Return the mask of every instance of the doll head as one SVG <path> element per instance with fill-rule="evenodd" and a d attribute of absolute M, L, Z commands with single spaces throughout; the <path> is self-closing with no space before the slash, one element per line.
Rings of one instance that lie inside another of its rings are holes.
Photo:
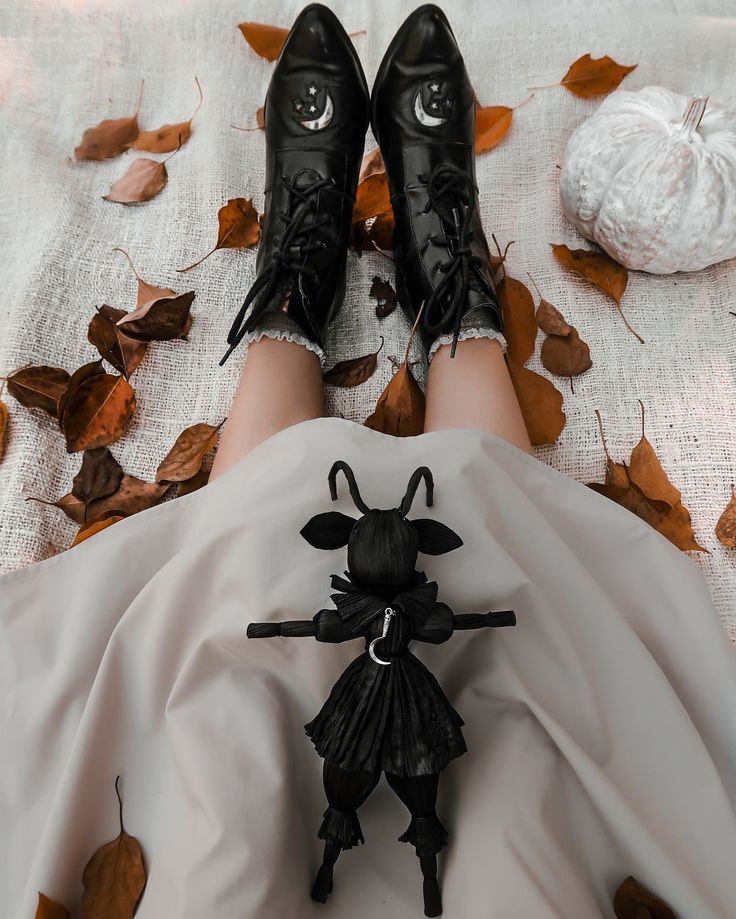
<path fill-rule="evenodd" d="M 334 549 L 347 545 L 348 569 L 354 581 L 364 589 L 381 595 L 403 589 L 411 582 L 419 552 L 434 555 L 446 553 L 462 545 L 462 539 L 444 523 L 427 518 L 408 519 L 408 514 L 418 486 L 423 477 L 426 487 L 426 504 L 431 507 L 433 500 L 433 480 L 431 472 L 426 466 L 418 467 L 410 478 L 405 495 L 396 509 L 370 509 L 362 499 L 352 470 L 345 461 L 338 460 L 333 465 L 328 477 L 332 501 L 337 499 L 336 473 L 342 470 L 347 480 L 351 496 L 362 516 L 356 518 L 334 511 L 319 514 L 310 519 L 301 531 L 301 535 L 314 547 L 322 549 Z"/>

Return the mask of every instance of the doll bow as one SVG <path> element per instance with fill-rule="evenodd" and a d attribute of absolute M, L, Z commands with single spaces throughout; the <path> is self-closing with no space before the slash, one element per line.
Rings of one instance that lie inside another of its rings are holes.
<path fill-rule="evenodd" d="M 331 585 L 337 592 L 331 595 L 339 616 L 343 623 L 358 635 L 375 616 L 382 615 L 388 604 L 393 608 L 398 608 L 418 625 L 422 625 L 437 603 L 438 584 L 434 581 L 429 581 L 423 572 L 414 572 L 414 580 L 409 587 L 395 594 L 390 600 L 366 592 L 351 580 L 349 572 L 345 571 L 345 578 L 335 574 L 331 575 Z"/>

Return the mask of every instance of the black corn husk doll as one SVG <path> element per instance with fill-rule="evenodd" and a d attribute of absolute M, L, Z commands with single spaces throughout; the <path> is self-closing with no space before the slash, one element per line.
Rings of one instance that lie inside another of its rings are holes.
<path fill-rule="evenodd" d="M 398 839 L 413 844 L 422 867 L 425 916 L 439 916 L 442 911 L 436 856 L 449 837 L 435 810 L 440 771 L 467 749 L 461 728 L 464 723 L 429 670 L 408 648 L 412 639 L 438 644 L 448 640 L 455 630 L 515 625 L 514 611 L 456 614 L 445 604 L 437 601 L 438 585 L 415 568 L 418 554 L 440 555 L 462 546 L 462 540 L 452 529 L 437 520 L 407 517 L 420 480 L 425 479 L 427 507 L 433 504 L 433 476 L 425 465 L 414 470 L 399 508 L 371 509 L 362 501 L 352 468 L 342 459 L 333 463 L 328 480 L 332 501 L 337 499 L 337 472 L 344 472 L 354 504 L 363 514 L 357 519 L 335 511 L 315 515 L 300 532 L 317 549 L 334 549 L 347 545 L 347 569 L 344 576 L 332 575 L 334 609 L 321 609 L 312 619 L 248 624 L 247 637 L 310 636 L 321 642 L 341 642 L 364 637 L 365 649 L 338 678 L 320 712 L 304 727 L 323 761 L 323 777 L 328 806 L 317 836 L 325 841 L 323 860 L 310 893 L 315 901 L 325 902 L 332 889 L 334 865 L 341 850 L 364 842 L 356 810 L 373 791 L 383 771 L 389 784 L 412 814 L 409 827 Z"/>

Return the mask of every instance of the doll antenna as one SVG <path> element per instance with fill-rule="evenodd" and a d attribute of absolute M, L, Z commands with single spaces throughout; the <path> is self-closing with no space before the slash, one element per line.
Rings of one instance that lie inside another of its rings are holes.
<path fill-rule="evenodd" d="M 406 493 L 400 504 L 399 510 L 403 517 L 408 514 L 418 486 L 421 479 L 424 478 L 426 485 L 426 505 L 430 507 L 433 503 L 433 479 L 432 474 L 429 468 L 425 466 L 420 466 L 413 472 L 408 484 Z"/>
<path fill-rule="evenodd" d="M 337 486 L 336 481 L 337 473 L 342 470 L 348 483 L 350 493 L 356 507 L 365 514 L 370 510 L 361 497 L 355 477 L 353 472 L 349 465 L 344 460 L 338 460 L 333 465 L 328 476 L 328 480 L 332 501 L 337 500 Z"/>

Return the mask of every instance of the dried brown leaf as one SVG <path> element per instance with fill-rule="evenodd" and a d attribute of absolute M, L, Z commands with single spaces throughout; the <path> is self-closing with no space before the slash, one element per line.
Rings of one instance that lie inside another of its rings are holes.
<path fill-rule="evenodd" d="M 71 548 L 113 524 L 125 518 L 123 515 L 116 515 L 111 515 L 98 517 L 84 523 L 75 535 L 69 547 Z"/>
<path fill-rule="evenodd" d="M 377 304 L 375 312 L 378 318 L 384 318 L 392 313 L 395 309 L 397 305 L 397 295 L 390 283 L 377 276 L 373 276 L 372 283 L 369 292 L 369 297 L 376 300 Z"/>
<path fill-rule="evenodd" d="M 274 61 L 278 58 L 288 33 L 287 29 L 251 22 L 245 22 L 237 24 L 244 38 L 255 52 L 265 60 Z"/>
<path fill-rule="evenodd" d="M 732 484 L 732 494 L 729 502 L 724 509 L 716 525 L 715 531 L 718 539 L 725 546 L 729 548 L 736 548 L 736 489 Z"/>
<path fill-rule="evenodd" d="M 385 168 L 380 149 L 381 148 L 377 147 L 371 151 L 364 155 L 359 176 L 359 184 L 370 176 L 378 173 L 385 172 Z"/>
<path fill-rule="evenodd" d="M 208 482 L 211 471 L 211 467 L 207 468 L 203 465 L 193 477 L 184 481 L 178 483 L 177 488 L 177 497 L 184 496 L 202 488 Z"/>
<path fill-rule="evenodd" d="M 122 816 L 122 803 L 118 789 L 119 775 L 114 783 L 119 802 L 120 833 L 115 839 L 98 849 L 84 868 L 82 879 L 85 890 L 82 905 L 84 919 L 132 919 L 146 882 L 146 875 L 141 848 L 137 840 L 125 831 Z"/>
<path fill-rule="evenodd" d="M 390 211 L 380 215 L 373 220 L 368 231 L 368 237 L 373 248 L 382 252 L 386 252 L 393 249 L 393 241 L 395 225 L 393 211 Z"/>
<path fill-rule="evenodd" d="M 138 115 L 143 89 L 142 80 L 136 110 L 132 116 L 115 119 L 106 119 L 95 126 L 84 131 L 81 141 L 74 151 L 75 159 L 94 160 L 98 161 L 114 157 L 124 152 L 128 144 L 136 138 L 139 132 Z"/>
<path fill-rule="evenodd" d="M 141 157 L 134 160 L 124 175 L 114 183 L 108 192 L 103 198 L 112 202 L 126 204 L 133 204 L 146 202 L 159 193 L 166 186 L 168 179 L 168 175 L 164 161 L 159 162 L 145 157 Z"/>
<path fill-rule="evenodd" d="M 533 297 L 528 288 L 520 281 L 505 274 L 497 288 L 498 297 L 503 309 L 503 319 L 504 335 L 508 344 L 507 353 L 512 361 L 522 367 L 534 352 L 537 332 Z"/>
<path fill-rule="evenodd" d="M 543 342 L 540 353 L 540 358 L 543 366 L 550 372 L 559 376 L 570 377 L 578 376 L 592 367 L 592 362 L 588 345 L 582 341 L 575 327 L 570 327 L 570 332 L 566 335 L 548 335 Z"/>
<path fill-rule="evenodd" d="M 626 75 L 633 71 L 637 65 L 627 66 L 620 65 L 607 55 L 597 59 L 593 59 L 590 54 L 585 54 L 574 62 L 560 82 L 570 92 L 581 98 L 590 98 L 609 93 L 619 85 Z"/>
<path fill-rule="evenodd" d="M 186 271 L 198 265 L 211 254 L 219 249 L 226 248 L 250 248 L 256 244 L 260 238 L 261 227 L 258 214 L 252 203 L 252 199 L 238 198 L 232 198 L 218 211 L 218 235 L 216 244 L 210 251 L 192 264 L 177 271 Z"/>
<path fill-rule="evenodd" d="M 159 465 L 155 478 L 158 483 L 170 483 L 187 481 L 197 474 L 201 467 L 203 459 L 206 453 L 215 446 L 221 422 L 217 427 L 206 423 L 197 423 L 188 427 L 181 432 L 170 450 Z"/>
<path fill-rule="evenodd" d="M 331 385 L 341 387 L 353 387 L 361 384 L 371 377 L 376 368 L 378 355 L 384 344 L 383 336 L 381 336 L 381 343 L 377 351 L 360 357 L 341 361 L 323 374 L 323 381 Z"/>
<path fill-rule="evenodd" d="M 62 426 L 63 418 L 67 402 L 72 392 L 86 380 L 102 375 L 106 372 L 104 368 L 102 358 L 95 361 L 89 362 L 81 366 L 72 374 L 64 391 L 59 398 L 58 409 L 58 418 L 60 429 Z"/>
<path fill-rule="evenodd" d="M 159 503 L 168 489 L 169 484 L 150 483 L 128 474 L 124 474 L 119 487 L 116 492 L 104 498 L 90 502 L 87 509 L 87 515 L 90 519 L 115 514 L 130 516 L 155 505 Z M 62 508 L 70 517 L 70 505 Z"/>
<path fill-rule="evenodd" d="M 549 335 L 564 336 L 569 335 L 573 327 L 567 323 L 562 314 L 555 306 L 548 301 L 542 298 L 536 312 L 536 322 L 541 331 Z"/>
<path fill-rule="evenodd" d="M 85 450 L 80 470 L 74 478 L 71 492 L 73 496 L 85 503 L 106 497 L 116 492 L 119 487 L 124 474 L 123 469 L 107 447 L 101 447 Z"/>
<path fill-rule="evenodd" d="M 103 304 L 97 308 L 97 312 L 90 322 L 88 329 L 88 340 L 95 347 L 103 358 L 128 379 L 143 359 L 148 347 L 148 342 L 135 340 L 124 334 L 122 328 L 117 325 L 117 320 L 126 315 L 126 311 Z"/>
<path fill-rule="evenodd" d="M 50 899 L 40 892 L 38 892 L 38 901 L 35 919 L 70 919 L 70 912 L 63 906 L 57 902 Z"/>
<path fill-rule="evenodd" d="M 173 293 L 150 301 L 140 306 L 135 310 L 125 314 L 117 320 L 116 327 L 124 332 L 127 336 L 138 341 L 165 341 L 183 337 L 188 331 L 191 325 L 190 307 L 196 294 L 193 290 L 179 295 Z"/>
<path fill-rule="evenodd" d="M 513 109 L 506 106 L 488 106 L 475 109 L 475 153 L 479 155 L 488 151 L 498 145 L 508 132 L 512 122 L 513 114 Z"/>
<path fill-rule="evenodd" d="M 352 224 L 362 223 L 371 218 L 392 213 L 388 182 L 385 172 L 375 172 L 357 185 L 356 198 L 352 216 Z"/>
<path fill-rule="evenodd" d="M 378 431 L 395 436 L 414 436 L 423 433 L 425 410 L 425 395 L 413 375 L 408 359 L 412 341 L 424 309 L 423 304 L 417 316 L 410 334 L 401 366 L 391 379 L 379 398 L 374 411 L 364 422 L 365 426 Z"/>
<path fill-rule="evenodd" d="M 580 275 L 594 284 L 615 303 L 624 322 L 629 330 L 643 343 L 643 339 L 629 324 L 623 313 L 621 305 L 621 300 L 626 289 L 628 278 L 626 269 L 603 252 L 583 249 L 570 250 L 565 244 L 551 244 L 555 258 L 564 266 Z"/>
<path fill-rule="evenodd" d="M 84 380 L 68 395 L 61 421 L 62 430 L 66 439 L 67 451 L 72 452 L 109 445 L 123 434 L 134 414 L 136 405 L 135 395 L 131 386 L 122 376 L 102 373 Z"/>
<path fill-rule="evenodd" d="M 628 876 L 620 885 L 615 893 L 613 906 L 616 919 L 677 919 L 676 915 L 666 902 L 653 894 L 640 884 L 633 876 Z"/>
<path fill-rule="evenodd" d="M 202 89 L 196 76 L 195 80 L 199 94 L 199 101 L 192 116 L 186 121 L 173 124 L 166 124 L 155 130 L 140 132 L 135 140 L 127 145 L 130 148 L 153 153 L 162 153 L 174 151 L 185 144 L 191 135 L 191 124 L 203 101 Z"/>
<path fill-rule="evenodd" d="M 565 425 L 566 417 L 562 410 L 563 398 L 562 393 L 547 379 L 516 363 L 507 356 L 506 361 L 509 372 L 532 445 L 554 443 Z"/>
<path fill-rule="evenodd" d="M 54 418 L 58 418 L 59 410 L 59 404 L 70 382 L 70 376 L 65 369 L 42 365 L 21 368 L 11 373 L 7 378 L 8 393 L 25 407 L 41 409 Z"/>

